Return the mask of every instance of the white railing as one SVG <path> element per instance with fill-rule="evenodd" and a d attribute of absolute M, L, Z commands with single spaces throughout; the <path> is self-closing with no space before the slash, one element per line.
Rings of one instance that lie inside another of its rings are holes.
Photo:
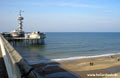
<path fill-rule="evenodd" d="M 26 78 L 24 77 L 31 78 L 41 78 L 41 76 L 33 70 L 33 68 L 28 64 L 26 60 L 24 60 L 20 54 L 14 49 L 4 37 L 0 34 L 0 46 L 2 54 L 5 64 L 8 75 L 9 78 Z"/>
<path fill-rule="evenodd" d="M 10 78 L 21 78 L 21 74 L 17 67 L 16 68 L 15 62 L 11 55 L 7 52 L 7 50 L 5 46 L 5 44 L 3 40 L 1 34 L 0 36 L 0 44 L 3 58 L 4 58 L 5 65 L 7 70 L 8 76 Z"/>

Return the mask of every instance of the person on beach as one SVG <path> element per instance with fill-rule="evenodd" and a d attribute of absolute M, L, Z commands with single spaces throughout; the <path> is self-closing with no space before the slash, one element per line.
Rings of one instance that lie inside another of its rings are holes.
<path fill-rule="evenodd" d="M 90 66 L 94 66 L 92 65 L 94 64 L 91 60 L 90 65 Z"/>

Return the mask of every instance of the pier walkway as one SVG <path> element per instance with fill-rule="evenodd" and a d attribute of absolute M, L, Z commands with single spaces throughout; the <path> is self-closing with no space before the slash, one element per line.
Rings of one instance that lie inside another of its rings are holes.
<path fill-rule="evenodd" d="M 0 49 L 0 78 L 8 78 L 8 76 L 4 62 L 2 55 L 1 48 Z"/>
<path fill-rule="evenodd" d="M 43 77 L 39 75 L 34 69 L 30 64 L 29 66 L 29 63 L 15 50 L 11 45 L 4 37 L 4 36 L 0 34 L 0 78 L 41 78 Z"/>

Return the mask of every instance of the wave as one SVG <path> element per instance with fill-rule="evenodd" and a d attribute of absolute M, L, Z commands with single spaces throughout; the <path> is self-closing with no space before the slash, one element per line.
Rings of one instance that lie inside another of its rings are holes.
<path fill-rule="evenodd" d="M 92 56 L 84 56 L 72 57 L 65 58 L 57 59 L 51 59 L 54 61 L 61 61 L 74 60 L 80 59 L 89 58 L 101 57 L 114 55 L 120 54 L 120 53 L 112 53 L 110 54 L 105 54 Z"/>

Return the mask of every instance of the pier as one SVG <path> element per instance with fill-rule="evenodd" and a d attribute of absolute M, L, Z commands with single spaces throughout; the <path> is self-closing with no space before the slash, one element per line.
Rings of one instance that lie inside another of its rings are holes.
<path fill-rule="evenodd" d="M 34 69 L 31 65 L 29 65 L 25 59 L 17 52 L 5 38 L 0 33 L 0 59 L 1 57 L 0 62 L 0 78 L 42 78 Z"/>
<path fill-rule="evenodd" d="M 45 44 L 44 38 L 31 38 L 19 37 L 14 37 L 16 38 L 13 37 L 9 38 L 5 38 L 13 44 L 11 45 L 18 45 L 16 44 L 20 41 L 23 41 L 24 43 L 24 45 L 29 45 L 33 44 L 31 45 L 38 44 Z"/>
<path fill-rule="evenodd" d="M 44 39 L 46 38 L 46 34 L 43 32 L 38 31 L 34 32 L 36 31 L 32 32 L 27 32 L 23 31 L 23 22 L 24 18 L 21 13 L 22 12 L 24 12 L 20 10 L 19 15 L 17 18 L 18 22 L 18 28 L 14 30 L 11 32 L 4 32 L 0 33 L 9 41 L 12 41 L 13 45 L 16 45 L 17 41 L 23 41 L 26 42 L 24 43 L 28 45 L 31 44 L 44 44 Z"/>

